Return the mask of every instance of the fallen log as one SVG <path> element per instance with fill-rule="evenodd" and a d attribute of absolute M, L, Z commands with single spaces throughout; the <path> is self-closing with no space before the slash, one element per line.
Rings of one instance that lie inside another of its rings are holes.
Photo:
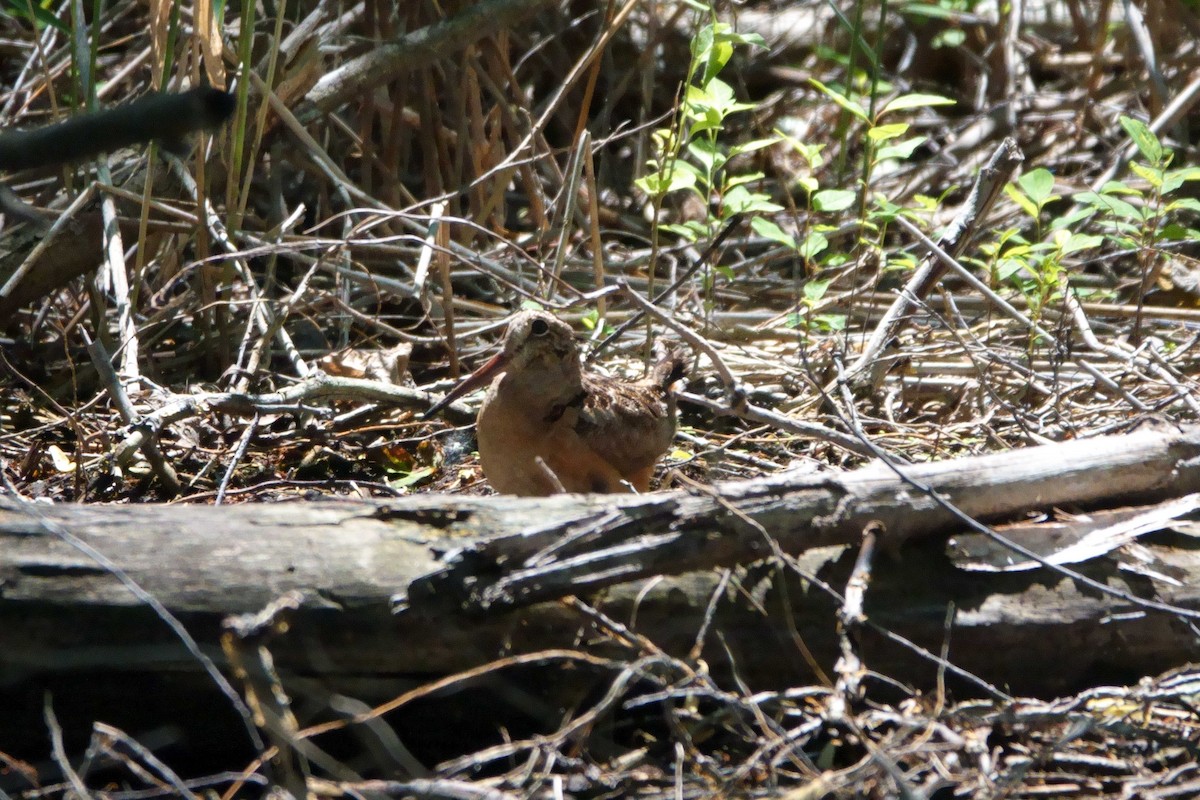
<path fill-rule="evenodd" d="M 880 527 L 884 554 L 873 566 L 865 611 L 874 628 L 862 631 L 859 654 L 870 669 L 916 687 L 934 686 L 940 666 L 930 654 L 947 647 L 952 689 L 985 695 L 984 682 L 1025 694 L 1056 694 L 1099 680 L 1124 683 L 1200 658 L 1200 646 L 1183 626 L 1200 608 L 1200 561 L 1189 538 L 1167 534 L 1143 543 L 1170 582 L 1127 570 L 1111 555 L 1074 566 L 1090 583 L 1043 568 L 1010 573 L 969 572 L 956 568 L 946 554 L 946 539 L 962 532 L 962 522 L 922 486 L 976 518 L 998 521 L 1056 507 L 1099 508 L 1158 501 L 1200 491 L 1200 428 L 1148 431 L 903 468 L 906 479 L 882 464 L 839 475 L 784 474 L 691 492 L 673 491 L 639 497 L 565 496 L 543 499 L 418 496 L 387 502 L 327 502 L 241 506 L 49 506 L 0 497 L 0 686 L 35 709 L 44 689 L 87 677 L 86 690 L 96 692 L 107 676 L 138 681 L 139 694 L 187 690 L 193 703 L 212 687 L 176 634 L 128 588 L 134 583 L 176 616 L 205 651 L 216 656 L 222 618 L 256 611 L 290 591 L 305 597 L 270 650 L 285 682 L 318 680 L 329 690 L 377 700 L 395 693 L 397 683 L 476 667 L 502 655 L 560 648 L 627 654 L 627 647 L 573 606 L 547 600 L 583 593 L 596 608 L 677 656 L 695 650 L 715 672 L 735 672 L 751 686 L 778 687 L 815 681 L 814 669 L 828 673 L 838 653 L 836 613 L 863 529 Z M 1180 607 L 1177 615 L 1145 607 L 1147 602 Z M 726 582 L 714 567 L 735 568 Z M 174 683 L 145 682 L 170 674 Z"/>

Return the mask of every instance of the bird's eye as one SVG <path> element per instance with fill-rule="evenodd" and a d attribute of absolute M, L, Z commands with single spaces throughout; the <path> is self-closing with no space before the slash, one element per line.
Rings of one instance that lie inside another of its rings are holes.
<path fill-rule="evenodd" d="M 548 332 L 549 328 L 548 323 L 542 319 L 535 319 L 532 323 L 530 330 L 533 336 L 543 336 Z"/>

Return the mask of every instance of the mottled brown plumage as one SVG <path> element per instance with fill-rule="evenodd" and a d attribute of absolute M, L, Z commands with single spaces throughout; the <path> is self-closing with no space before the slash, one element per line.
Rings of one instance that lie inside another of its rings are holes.
<path fill-rule="evenodd" d="M 536 496 L 567 492 L 647 492 L 657 459 L 668 449 L 675 432 L 675 400 L 670 388 L 685 372 L 682 354 L 671 351 L 642 380 L 625 382 L 583 372 L 571 327 L 546 312 L 528 311 L 515 315 L 508 328 L 501 351 L 432 408 L 431 413 L 492 379 L 476 423 L 481 464 L 485 475 L 497 492 Z"/>

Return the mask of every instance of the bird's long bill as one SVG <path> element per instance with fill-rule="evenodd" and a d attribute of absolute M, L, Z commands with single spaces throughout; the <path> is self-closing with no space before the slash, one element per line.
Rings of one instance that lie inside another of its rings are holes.
<path fill-rule="evenodd" d="M 485 385 L 493 377 L 507 367 L 509 359 L 505 352 L 501 351 L 463 380 L 423 415 L 426 419 L 431 417 L 459 398 Z"/>

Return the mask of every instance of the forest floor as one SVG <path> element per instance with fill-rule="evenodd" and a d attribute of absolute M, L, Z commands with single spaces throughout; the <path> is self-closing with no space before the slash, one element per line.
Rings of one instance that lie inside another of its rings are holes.
<path fill-rule="evenodd" d="M 515 5 L 541 11 L 483 39 L 433 31 L 436 54 L 342 98 L 326 79 L 391 38 L 469 9 L 471 2 L 408 4 L 402 26 L 359 8 L 335 19 L 308 2 L 289 12 L 287 50 L 269 20 L 257 20 L 248 63 L 284 103 L 267 108 L 258 85 L 240 97 L 237 116 L 187 168 L 123 150 L 101 190 L 137 231 L 93 277 L 63 279 L 13 309 L 0 302 L 0 468 L 7 491 L 35 501 L 87 503 L 238 503 L 491 492 L 478 466 L 471 415 L 424 419 L 421 413 L 497 348 L 507 318 L 519 308 L 548 308 L 574 328 L 585 351 L 636 315 L 618 281 L 661 309 L 628 328 L 588 368 L 624 379 L 644 374 L 653 338 L 682 341 L 672 322 L 688 328 L 689 374 L 680 387 L 679 429 L 654 478 L 654 490 L 764 476 L 789 468 L 834 472 L 866 463 L 859 440 L 904 463 L 934 461 L 1196 420 L 1200 409 L 1200 169 L 1195 164 L 1200 23 L 1190 3 L 1149 0 L 1129 19 L 1114 4 L 1044 3 L 1017 22 L 942 4 L 910 3 L 881 22 L 871 7 L 856 39 L 826 4 L 777 2 L 718 9 L 719 26 L 686 4 L 634 3 L 608 8 L 495 1 L 487 6 L 501 26 Z M 692 740 L 673 718 L 640 756 L 584 764 L 574 728 L 546 736 L 539 757 L 469 786 L 461 758 L 435 784 L 360 785 L 363 794 L 493 797 L 545 794 L 720 796 L 1200 797 L 1194 742 L 1200 682 L 1176 691 L 1168 709 L 1146 699 L 1157 682 L 999 708 L 914 694 L 907 706 L 845 701 L 832 686 L 795 687 L 760 697 L 741 687 L 704 686 L 702 715 L 733 717 Z M 70 35 L 48 35 L 38 48 L 27 20 L 0 17 L 0 120 L 6 128 L 38 125 L 76 91 L 69 86 Z M 132 2 L 108 7 L 96 69 L 105 106 L 144 89 L 137 59 L 166 42 L 167 24 Z M 970 283 L 953 267 L 914 298 L 863 364 L 856 363 L 917 268 L 936 259 L 910 225 L 936 240 L 957 219 L 967 231 L 953 250 Z M 87 183 L 60 173 L 7 176 L 27 203 L 61 212 Z M 27 226 L 8 221 L 0 233 L 0 287 L 19 280 L 21 263 L 48 270 Z M 969 192 L 1009 136 L 1022 161 L 980 211 Z M 386 383 L 394 392 L 347 384 L 333 401 L 286 396 L 323 374 Z M 209 82 L 234 80 L 232 37 L 220 62 L 203 62 Z M 317 781 L 315 793 L 352 791 Z"/>

